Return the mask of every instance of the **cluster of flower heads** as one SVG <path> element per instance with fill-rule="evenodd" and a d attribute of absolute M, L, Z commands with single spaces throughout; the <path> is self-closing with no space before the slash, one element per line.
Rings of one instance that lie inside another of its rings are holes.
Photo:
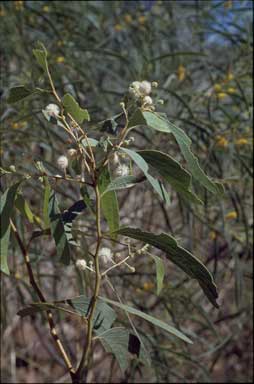
<path fill-rule="evenodd" d="M 155 108 L 153 104 L 153 100 L 150 95 L 152 92 L 152 87 L 156 88 L 159 84 L 156 82 L 150 82 L 145 80 L 143 81 L 135 81 L 130 85 L 129 90 L 130 95 L 137 101 L 141 102 L 142 107 L 147 109 L 154 110 Z"/>

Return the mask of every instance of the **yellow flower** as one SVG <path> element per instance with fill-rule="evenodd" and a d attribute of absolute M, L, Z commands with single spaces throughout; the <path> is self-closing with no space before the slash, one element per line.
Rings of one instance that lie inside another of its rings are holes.
<path fill-rule="evenodd" d="M 236 93 L 237 92 L 236 88 L 232 87 L 230 87 L 227 89 L 227 93 L 232 94 Z"/>
<path fill-rule="evenodd" d="M 222 86 L 219 84 L 218 83 L 214 84 L 214 87 L 213 87 L 215 91 L 216 92 L 220 92 L 222 90 Z"/>
<path fill-rule="evenodd" d="M 216 145 L 221 148 L 225 148 L 227 147 L 229 143 L 227 139 L 225 137 L 221 136 L 217 136 L 216 139 Z"/>
<path fill-rule="evenodd" d="M 232 0 L 227 0 L 224 4 L 224 8 L 227 9 L 232 8 Z"/>
<path fill-rule="evenodd" d="M 227 93 L 223 92 L 219 92 L 217 95 L 219 99 L 225 99 L 223 98 L 227 97 Z"/>
<path fill-rule="evenodd" d="M 23 9 L 24 5 L 23 6 L 24 1 L 20 0 L 18 1 L 14 1 L 15 9 L 19 11 Z"/>
<path fill-rule="evenodd" d="M 236 145 L 240 145 L 239 146 L 248 144 L 248 140 L 245 138 L 240 138 L 236 140 L 235 143 Z"/>
<path fill-rule="evenodd" d="M 17 271 L 14 276 L 16 280 L 17 278 L 18 280 L 21 279 L 21 276 Z"/>
<path fill-rule="evenodd" d="M 14 122 L 12 125 L 12 126 L 13 129 L 17 129 L 21 127 L 21 126 L 18 122 Z"/>
<path fill-rule="evenodd" d="M 149 291 L 153 289 L 154 287 L 154 283 L 150 282 L 146 282 L 143 284 L 143 288 L 145 291 Z"/>
<path fill-rule="evenodd" d="M 117 23 L 114 27 L 115 31 L 119 32 L 123 30 L 123 29 L 122 25 L 118 23 L 118 25 Z"/>
<path fill-rule="evenodd" d="M 232 72 L 230 71 L 228 71 L 226 77 L 225 81 L 228 82 L 234 79 L 234 76 Z"/>
<path fill-rule="evenodd" d="M 186 68 L 181 64 L 180 64 L 177 70 L 177 73 L 178 79 L 180 82 L 184 80 L 186 76 Z"/>
<path fill-rule="evenodd" d="M 63 63 L 65 60 L 66 59 L 62 56 L 58 56 L 56 59 L 56 62 L 59 63 Z"/>
<path fill-rule="evenodd" d="M 50 6 L 44 5 L 42 9 L 44 11 L 42 12 L 48 13 L 50 9 L 49 7 Z"/>
<path fill-rule="evenodd" d="M 235 211 L 231 211 L 227 213 L 225 217 L 226 220 L 232 220 L 237 218 L 237 212 Z"/>
<path fill-rule="evenodd" d="M 215 240 L 217 237 L 217 235 L 215 231 L 211 231 L 209 234 L 209 238 L 212 240 Z"/>
<path fill-rule="evenodd" d="M 139 24 L 144 25 L 146 21 L 146 17 L 143 15 L 141 16 L 139 16 L 138 19 Z"/>
<path fill-rule="evenodd" d="M 132 23 L 133 19 L 131 15 L 130 14 L 126 14 L 124 17 L 125 22 L 129 24 Z"/>

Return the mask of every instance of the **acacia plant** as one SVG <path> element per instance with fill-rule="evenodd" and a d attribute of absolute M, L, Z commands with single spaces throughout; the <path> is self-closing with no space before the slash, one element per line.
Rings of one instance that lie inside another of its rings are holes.
<path fill-rule="evenodd" d="M 48 64 L 48 54 L 44 45 L 40 44 L 33 52 L 37 63 L 47 78 L 49 88 L 30 88 L 26 85 L 19 85 L 10 90 L 8 102 L 13 103 L 34 95 L 47 94 L 50 103 L 42 111 L 49 124 L 54 124 L 56 128 L 63 131 L 63 135 L 66 139 L 66 151 L 57 160 L 58 174 L 51 171 L 47 164 L 42 161 L 34 161 L 34 171 L 28 174 L 20 173 L 13 165 L 8 169 L 1 168 L 1 175 L 15 180 L 6 182 L 9 186 L 1 196 L 1 272 L 10 275 L 7 259 L 9 240 L 11 233 L 15 236 L 26 266 L 31 286 L 38 299 L 17 313 L 21 316 L 33 315 L 38 312 L 45 313 L 50 330 L 55 343 L 70 375 L 73 383 L 86 382 L 88 372 L 92 365 L 93 342 L 98 339 L 106 351 L 114 355 L 120 367 L 124 372 L 128 363 L 127 358 L 131 355 L 146 364 L 150 364 L 149 354 L 146 337 L 140 336 L 131 319 L 130 314 L 141 318 L 188 343 L 192 343 L 189 337 L 167 323 L 124 303 L 110 280 L 109 272 L 123 267 L 135 272 L 135 257 L 153 257 L 156 266 L 157 288 L 158 296 L 163 286 L 164 266 L 161 258 L 150 253 L 151 246 L 164 252 L 167 259 L 174 263 L 192 279 L 196 279 L 204 293 L 213 306 L 218 307 L 216 300 L 218 296 L 213 277 L 201 261 L 184 248 L 168 233 L 149 233 L 140 228 L 125 226 L 120 226 L 118 203 L 116 191 L 134 187 L 141 183 L 147 183 L 167 206 L 171 203 L 167 188 L 168 183 L 184 199 L 196 204 L 202 204 L 201 200 L 193 190 L 192 177 L 210 192 L 219 195 L 224 192 L 221 184 L 209 178 L 200 167 L 198 160 L 191 151 L 191 142 L 185 132 L 170 122 L 165 114 L 156 112 L 156 103 L 151 95 L 158 83 L 142 80 L 133 82 L 120 105 L 122 110 L 118 115 L 99 124 L 97 129 L 89 129 L 89 112 L 81 107 L 69 92 L 62 97 L 55 86 Z M 51 237 L 55 243 L 56 253 L 55 263 L 72 264 L 88 282 L 88 294 L 74 297 L 62 297 L 57 301 L 51 302 L 47 300 L 33 270 L 29 255 L 30 245 L 41 237 L 46 238 Z M 54 311 L 62 311 L 81 317 L 86 333 L 83 343 L 82 354 L 72 361 L 58 335 L 53 316 Z M 157 149 L 135 151 L 135 139 L 130 136 L 131 130 L 138 129 L 151 129 L 169 134 L 169 138 L 174 137 L 185 160 L 187 170 L 175 159 Z M 32 180 L 36 180 L 44 194 L 42 218 L 33 220 L 33 215 L 21 191 Z M 80 190 L 80 199 L 67 209 L 61 212 L 56 193 L 56 186 L 58 182 L 72 184 Z M 25 239 L 20 234 L 13 215 L 15 208 L 33 224 Z M 75 228 L 74 220 L 84 211 L 92 224 L 92 231 L 82 231 Z M 85 252 L 83 257 L 77 257 L 78 252 L 82 255 L 76 234 L 93 238 L 95 245 Z M 117 321 L 116 309 L 124 311 L 130 324 L 130 329 L 114 325 Z M 117 300 L 102 296 L 103 286 L 108 286 Z M 119 130 L 117 123 L 120 119 L 122 123 Z M 116 246 L 120 246 L 120 252 L 115 252 Z M 114 134 L 107 134 L 109 127 Z"/>

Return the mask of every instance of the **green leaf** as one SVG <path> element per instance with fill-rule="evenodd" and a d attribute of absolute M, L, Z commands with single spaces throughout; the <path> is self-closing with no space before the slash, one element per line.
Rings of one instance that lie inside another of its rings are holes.
<path fill-rule="evenodd" d="M 178 337 L 184 341 L 189 343 L 193 342 L 185 335 L 184 334 L 173 327 L 164 322 L 134 308 L 124 304 L 119 303 L 103 297 L 100 297 L 101 300 L 105 301 L 105 302 L 118 307 L 127 312 L 142 318 L 146 320 L 154 325 L 159 327 L 172 334 Z"/>
<path fill-rule="evenodd" d="M 65 312 L 71 312 L 83 317 L 87 318 L 89 311 L 91 307 L 91 299 L 83 295 L 72 298 L 51 303 L 48 302 L 44 303 L 32 303 L 28 306 L 22 309 L 17 314 L 22 317 L 35 314 L 35 313 L 45 311 L 49 309 L 62 311 Z M 96 305 L 95 311 L 93 319 L 93 327 L 95 331 L 99 334 L 111 328 L 116 318 L 116 314 L 114 310 L 107 304 L 98 298 Z M 67 309 L 60 304 L 66 304 L 68 305 Z"/>
<path fill-rule="evenodd" d="M 47 51 L 45 47 L 42 43 L 39 43 L 42 48 L 43 49 L 33 49 L 33 53 L 37 61 L 37 62 L 46 73 L 47 69 Z"/>
<path fill-rule="evenodd" d="M 84 120 L 88 120 L 89 121 L 90 119 L 88 111 L 86 109 L 82 109 L 73 97 L 72 95 L 67 93 L 67 94 L 64 95 L 63 100 L 63 104 L 68 113 L 70 113 L 75 120 L 80 124 L 82 124 Z"/>
<path fill-rule="evenodd" d="M 96 147 L 99 143 L 99 141 L 95 139 L 91 138 L 86 138 L 88 139 L 83 139 L 81 142 L 82 144 L 85 148 L 88 147 L 88 143 L 91 147 Z"/>
<path fill-rule="evenodd" d="M 134 161 L 144 174 L 152 186 L 154 190 L 158 193 L 162 200 L 164 200 L 168 205 L 170 202 L 169 197 L 167 192 L 164 187 L 160 181 L 156 179 L 148 173 L 148 169 L 149 169 L 148 165 L 144 159 L 136 152 L 132 150 L 125 148 L 121 147 L 120 149 L 127 154 Z"/>
<path fill-rule="evenodd" d="M 202 204 L 202 202 L 191 190 L 191 183 L 192 177 L 178 162 L 168 155 L 162 152 L 154 150 L 143 150 L 138 152 L 147 163 L 156 169 L 161 176 L 185 199 L 189 200 L 195 203 Z"/>
<path fill-rule="evenodd" d="M 45 187 L 44 191 L 43 208 L 43 212 L 44 228 L 49 228 L 50 224 L 50 220 L 49 218 L 48 211 L 50 192 L 51 190 L 49 182 L 47 177 L 45 177 L 43 178 Z"/>
<path fill-rule="evenodd" d="M 128 366 L 130 348 L 132 339 L 140 341 L 136 336 L 131 333 L 128 329 L 121 327 L 116 327 L 108 330 L 97 337 L 100 340 L 106 351 L 112 353 L 115 357 L 120 367 L 122 372 L 124 373 Z M 143 347 L 141 346 L 139 341 L 139 347 L 137 353 L 137 357 L 145 364 L 150 365 L 150 361 L 147 357 Z"/>
<path fill-rule="evenodd" d="M 106 189 L 103 193 L 103 195 L 110 191 L 126 189 L 127 188 L 133 187 L 139 180 L 136 176 L 128 175 L 130 176 L 123 176 L 113 179 L 109 184 Z"/>
<path fill-rule="evenodd" d="M 48 215 L 50 223 L 51 233 L 55 241 L 59 261 L 67 265 L 69 264 L 70 260 L 70 248 L 67 235 L 60 210 L 59 209 L 57 199 L 54 191 L 52 191 L 49 198 L 48 209 Z"/>
<path fill-rule="evenodd" d="M 22 85 L 21 86 L 17 86 L 10 89 L 10 91 L 9 95 L 7 99 L 7 102 L 11 104 L 14 103 L 15 103 L 29 96 L 35 92 L 34 90 L 29 89 Z"/>
<path fill-rule="evenodd" d="M 0 209 L 1 227 L 0 232 L 1 236 L 0 240 L 1 244 L 0 248 L 1 252 L 1 271 L 8 275 L 10 274 L 9 268 L 7 263 L 8 249 L 10 234 L 10 220 L 13 210 L 15 200 L 17 191 L 21 181 L 8 188 L 1 196 L 0 199 Z"/>
<path fill-rule="evenodd" d="M 172 133 L 174 136 L 188 165 L 190 171 L 194 178 L 198 180 L 201 184 L 211 192 L 217 194 L 222 195 L 224 190 L 223 186 L 219 183 L 212 181 L 204 172 L 200 167 L 198 160 L 190 150 L 191 143 L 191 139 L 186 135 L 184 131 L 176 126 L 160 115 L 145 110 L 142 114 L 147 125 L 152 128 L 159 131 L 163 132 Z"/>
<path fill-rule="evenodd" d="M 156 269 L 157 290 L 157 295 L 159 295 L 163 287 L 163 283 L 165 274 L 165 270 L 163 261 L 160 257 L 153 255 L 149 253 L 149 254 L 153 259 L 155 261 Z"/>
<path fill-rule="evenodd" d="M 30 208 L 29 204 L 27 202 L 22 195 L 23 194 L 18 194 L 15 201 L 15 205 L 18 210 L 19 210 L 21 214 L 27 218 L 30 223 L 33 223 L 34 221 L 34 215 Z"/>
<path fill-rule="evenodd" d="M 102 210 L 109 227 L 110 232 L 113 238 L 115 238 L 117 234 L 112 234 L 115 231 L 119 228 L 119 211 L 117 197 L 115 191 L 111 191 L 101 197 L 101 204 Z M 99 189 L 101 196 L 103 193 L 107 188 L 111 181 L 110 175 L 107 167 L 104 167 L 101 171 L 99 178 Z"/>
<path fill-rule="evenodd" d="M 96 305 L 96 307 L 93 319 L 93 327 L 97 333 L 103 332 L 107 330 L 111 327 L 114 322 L 116 318 L 116 314 L 114 310 L 108 305 L 104 302 L 98 298 Z M 91 305 L 91 299 L 87 298 L 83 295 L 82 295 L 63 301 L 73 308 L 76 312 L 85 317 L 88 316 Z"/>
<path fill-rule="evenodd" d="M 117 233 L 122 235 L 127 236 L 151 245 L 163 251 L 167 254 L 168 259 L 178 266 L 192 278 L 197 279 L 206 296 L 214 306 L 218 308 L 216 300 L 218 296 L 217 289 L 212 276 L 202 262 L 200 261 L 188 251 L 178 245 L 177 241 L 172 237 L 164 233 L 157 235 L 147 232 L 142 231 L 136 228 L 123 227 L 118 230 L 117 229 Z"/>

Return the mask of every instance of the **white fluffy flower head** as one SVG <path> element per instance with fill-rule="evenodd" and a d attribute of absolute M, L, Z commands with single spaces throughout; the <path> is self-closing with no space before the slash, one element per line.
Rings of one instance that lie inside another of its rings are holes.
<path fill-rule="evenodd" d="M 129 174 L 129 167 L 127 165 L 123 164 L 119 165 L 116 169 L 115 172 L 117 176 L 128 176 Z"/>
<path fill-rule="evenodd" d="M 100 249 L 99 253 L 99 257 L 102 258 L 103 262 L 106 264 L 112 261 L 112 253 L 110 248 L 104 247 Z"/>
<path fill-rule="evenodd" d="M 76 266 L 79 270 L 84 271 L 87 267 L 87 262 L 83 259 L 78 259 L 76 262 Z"/>
<path fill-rule="evenodd" d="M 60 169 L 65 170 L 68 166 L 68 158 L 65 156 L 64 155 L 60 156 L 57 160 L 57 164 Z"/>
<path fill-rule="evenodd" d="M 150 94 L 152 90 L 152 86 L 150 82 L 145 80 L 141 82 L 139 87 L 139 91 L 143 97 L 144 96 L 145 96 Z"/>
<path fill-rule="evenodd" d="M 59 115 L 60 111 L 60 107 L 59 109 L 58 105 L 52 103 L 52 104 L 47 105 L 46 109 L 45 110 L 49 117 L 55 117 L 55 118 Z"/>

